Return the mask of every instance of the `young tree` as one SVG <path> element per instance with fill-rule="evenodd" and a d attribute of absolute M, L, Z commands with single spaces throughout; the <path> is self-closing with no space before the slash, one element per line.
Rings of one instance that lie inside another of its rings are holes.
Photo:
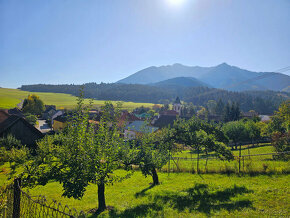
<path fill-rule="evenodd" d="M 119 179 L 113 172 L 121 163 L 118 157 L 123 144 L 123 140 L 120 136 L 117 123 L 118 109 L 116 109 L 112 112 L 112 105 L 106 102 L 102 116 L 98 127 L 88 122 L 89 117 L 88 112 L 89 109 L 84 107 L 82 96 L 78 100 L 78 105 L 75 114 L 67 127 L 65 132 L 60 134 L 57 144 L 50 136 L 45 137 L 39 144 L 38 154 L 28 168 L 26 176 L 24 180 L 31 183 L 45 185 L 48 181 L 52 180 L 60 182 L 63 187 L 63 195 L 67 197 L 80 198 L 83 196 L 89 183 L 96 183 L 98 186 L 98 211 L 102 211 L 106 209 L 105 196 L 105 185 L 113 182 Z"/>
<path fill-rule="evenodd" d="M 42 100 L 37 95 L 33 94 L 31 95 L 30 95 L 25 99 L 24 100 L 22 108 L 22 111 L 25 113 L 29 113 L 35 115 L 41 115 L 45 108 L 44 109 L 44 104 Z"/>
<path fill-rule="evenodd" d="M 233 121 L 225 124 L 224 125 L 222 128 L 224 133 L 229 139 L 233 141 L 235 145 L 235 149 L 237 149 L 237 143 L 242 141 L 246 140 L 247 136 L 247 133 L 246 128 L 243 122 L 239 121 Z"/>
<path fill-rule="evenodd" d="M 245 123 L 246 132 L 249 139 L 251 140 L 252 144 L 254 144 L 254 141 L 259 139 L 261 136 L 261 131 L 259 127 L 254 121 L 250 120 Z"/>
<path fill-rule="evenodd" d="M 223 133 L 215 126 L 209 123 L 203 121 L 194 117 L 186 121 L 182 120 L 178 120 L 174 125 L 174 131 L 175 139 L 177 143 L 181 143 L 188 146 L 197 151 L 199 157 L 200 152 L 204 151 L 208 152 L 209 151 L 215 151 L 218 156 L 222 159 L 223 158 L 229 160 L 233 159 L 232 153 L 226 147 L 223 142 L 227 142 L 227 140 Z"/>
<path fill-rule="evenodd" d="M 286 152 L 290 151 L 290 100 L 287 101 L 282 103 L 279 108 L 278 110 L 272 118 L 268 126 L 269 131 L 272 135 L 272 142 L 274 147 L 277 152 Z M 277 156 L 281 159 L 289 159 L 290 154 L 280 154 Z"/>
<path fill-rule="evenodd" d="M 148 175 L 152 176 L 153 181 L 153 185 L 159 185 L 159 180 L 157 170 L 160 170 L 170 159 L 170 151 L 172 151 L 174 145 L 173 140 L 172 131 L 168 129 L 163 129 L 156 132 L 146 132 L 139 136 L 135 141 L 131 142 L 131 148 L 128 154 L 126 159 L 131 158 L 127 163 L 138 165 L 142 171 L 143 175 L 148 176 Z"/>
<path fill-rule="evenodd" d="M 205 153 L 207 157 L 206 162 L 206 166 L 207 168 L 208 154 L 209 152 L 216 151 L 216 153 L 220 159 L 231 160 L 233 159 L 233 153 L 228 150 L 223 142 L 218 142 L 214 134 L 209 134 L 204 131 L 205 130 L 200 130 L 196 132 L 197 142 L 197 146 L 200 151 L 202 149 Z M 199 164 L 199 153 L 201 152 L 198 152 L 198 160 L 197 164 Z M 199 169 L 198 165 L 197 168 L 198 169 Z"/>
<path fill-rule="evenodd" d="M 274 116 L 272 117 L 270 122 L 269 125 L 269 130 L 271 133 L 276 132 L 285 133 L 289 131 L 290 129 L 290 100 L 287 101 L 282 103 L 279 108 L 278 111 L 276 111 Z"/>

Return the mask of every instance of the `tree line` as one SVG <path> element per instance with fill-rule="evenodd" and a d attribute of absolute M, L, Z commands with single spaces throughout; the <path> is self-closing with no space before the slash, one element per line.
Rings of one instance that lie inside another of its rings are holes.
<path fill-rule="evenodd" d="M 155 103 L 168 104 L 174 101 L 177 95 L 185 102 L 195 104 L 193 105 L 205 106 L 211 100 L 217 101 L 221 98 L 224 104 L 231 102 L 238 102 L 242 111 L 254 110 L 261 114 L 273 114 L 274 111 L 277 110 L 282 101 L 289 98 L 289 93 L 269 91 L 257 91 L 235 92 L 212 88 L 204 87 L 163 87 L 135 84 L 125 84 L 113 83 L 109 84 L 103 83 L 99 84 L 95 83 L 87 83 L 83 85 L 84 87 L 84 96 L 87 98 L 93 98 L 99 100 L 106 100 L 129 101 L 149 103 Z M 37 85 L 23 85 L 20 89 L 25 91 L 40 92 L 51 92 L 71 94 L 77 96 L 82 85 L 76 85 L 72 84 L 68 85 L 51 85 L 39 84 Z"/>

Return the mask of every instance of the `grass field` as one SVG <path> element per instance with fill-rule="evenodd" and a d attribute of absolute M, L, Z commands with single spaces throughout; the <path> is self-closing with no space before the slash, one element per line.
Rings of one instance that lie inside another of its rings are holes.
<path fill-rule="evenodd" d="M 290 165 L 289 161 L 285 161 L 273 160 L 273 155 L 269 154 L 269 155 L 254 156 L 242 158 L 240 164 L 241 164 L 240 169 L 242 172 L 249 173 L 281 173 L 290 172 Z M 233 161 L 224 161 L 217 159 L 209 159 L 206 163 L 206 156 L 201 153 L 199 163 L 199 170 L 203 173 L 207 171 L 209 173 L 239 173 L 239 162 L 238 157 Z M 174 157 L 188 158 L 186 159 L 179 159 L 171 160 L 169 165 L 164 166 L 162 170 L 167 173 L 170 166 L 170 172 L 197 172 L 197 160 L 193 158 L 197 158 L 197 153 L 192 153 L 189 149 L 172 155 Z M 248 146 L 242 146 L 241 155 L 253 155 L 262 154 L 275 153 L 273 146 L 272 147 L 269 142 L 268 144 L 260 144 L 259 147 L 256 147 L 248 149 Z M 233 154 L 237 157 L 239 156 L 239 151 L 234 149 Z"/>
<path fill-rule="evenodd" d="M 68 94 L 56 93 L 34 92 L 29 92 L 16 89 L 14 89 L 0 88 L 0 108 L 2 108 L 7 109 L 16 107 L 17 105 L 18 104 L 30 94 L 35 94 L 39 96 L 44 102 L 45 104 L 50 105 L 56 105 L 58 109 L 62 108 L 66 108 L 69 109 L 73 108 L 76 104 L 76 97 Z M 143 106 L 147 107 L 151 107 L 154 105 L 150 103 L 142 103 L 126 102 L 122 102 L 123 104 L 123 109 L 132 110 L 137 107 Z M 100 100 L 94 100 L 93 104 L 96 106 L 104 105 L 104 101 Z M 112 101 L 113 105 L 117 103 L 117 101 Z M 89 101 L 90 100 L 86 99 L 85 103 L 88 103 Z"/>
<path fill-rule="evenodd" d="M 246 176 L 243 177 L 235 175 L 230 176 L 217 174 L 211 175 L 200 175 L 185 173 L 173 173 L 171 174 L 159 173 L 161 184 L 154 187 L 150 186 L 152 179 L 149 177 L 145 178 L 140 172 L 135 172 L 132 177 L 119 183 L 112 185 L 106 186 L 106 203 L 113 209 L 104 212 L 99 216 L 104 217 L 196 217 L 219 216 L 248 216 L 252 217 L 263 216 L 290 216 L 290 206 L 289 175 L 275 175 L 271 176 L 263 175 L 250 177 Z M 97 207 L 97 185 L 89 185 L 83 198 L 79 200 L 65 198 L 61 196 L 62 188 L 60 184 L 55 182 L 51 182 L 45 186 L 40 186 L 33 189 L 29 193 L 34 196 L 41 194 L 46 196 L 50 200 L 55 199 L 65 205 L 87 212 Z M 1 177 L 3 183 L 3 174 Z M 119 171 L 120 174 L 125 172 Z M 96 217 L 93 215 L 88 217 Z"/>
<path fill-rule="evenodd" d="M 189 173 L 185 170 L 178 173 L 165 173 L 159 172 L 160 185 L 151 187 L 152 177 L 145 178 L 140 171 L 135 171 L 133 175 L 128 179 L 106 186 L 106 201 L 108 206 L 110 206 L 110 210 L 103 212 L 99 217 L 203 217 L 214 216 L 241 217 L 246 216 L 250 217 L 271 216 L 275 216 L 286 217 L 290 215 L 290 200 L 289 171 L 282 173 L 283 169 L 289 169 L 289 161 L 271 161 L 268 157 L 257 160 L 252 160 L 253 163 L 252 170 L 259 173 L 253 174 L 221 174 L 217 173 L 209 174 L 195 174 Z M 85 194 L 81 200 L 69 199 L 61 196 L 62 191 L 62 187 L 59 183 L 51 182 L 44 186 L 39 186 L 29 191 L 32 196 L 43 195 L 51 202 L 53 198 L 62 204 L 78 210 L 82 210 L 87 213 L 91 210 L 97 207 L 97 186 L 93 184 L 89 185 Z M 261 144 L 263 146 L 249 149 L 251 154 L 256 154 L 273 152 L 272 147 L 268 144 Z M 237 160 L 230 163 L 212 159 L 209 163 L 212 169 L 218 169 L 226 163 L 231 167 L 237 163 Z M 0 186 L 6 182 L 7 176 L 9 169 L 9 164 L 0 166 Z M 195 157 L 197 154 L 192 154 L 188 151 L 184 151 L 173 155 L 183 157 L 191 156 Z M 276 167 L 275 173 L 263 173 L 263 164 L 269 164 L 268 172 Z M 189 161 L 180 161 L 180 167 L 186 167 L 191 168 L 193 164 Z M 118 170 L 115 174 L 123 175 L 127 173 L 123 170 Z M 247 146 L 243 146 L 244 149 L 242 154 L 248 154 Z M 96 216 L 88 214 L 88 218 Z M 234 151 L 235 155 L 239 151 Z"/>

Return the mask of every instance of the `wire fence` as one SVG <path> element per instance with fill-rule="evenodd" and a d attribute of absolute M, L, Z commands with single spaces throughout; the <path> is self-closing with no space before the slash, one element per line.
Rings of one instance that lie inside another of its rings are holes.
<path fill-rule="evenodd" d="M 286 152 L 270 153 L 252 154 L 235 156 L 233 161 L 220 160 L 215 154 L 201 154 L 198 158 L 196 154 L 189 152 L 180 156 L 171 157 L 171 159 L 166 166 L 163 167 L 162 171 L 170 173 L 171 172 L 179 172 L 202 173 L 254 173 L 273 173 L 277 174 L 279 173 L 283 174 L 290 173 L 290 151 Z"/>
<path fill-rule="evenodd" d="M 7 218 L 28 218 L 26 217 L 33 218 L 62 217 L 66 218 L 69 217 L 71 218 L 76 217 L 84 217 L 86 216 L 84 212 L 79 212 L 75 209 L 71 209 L 66 205 L 64 206 L 60 203 L 54 200 L 48 201 L 45 196 L 40 195 L 36 196 L 32 196 L 21 188 L 21 179 L 15 179 L 13 184 L 7 186 L 0 191 L 0 217 Z"/>

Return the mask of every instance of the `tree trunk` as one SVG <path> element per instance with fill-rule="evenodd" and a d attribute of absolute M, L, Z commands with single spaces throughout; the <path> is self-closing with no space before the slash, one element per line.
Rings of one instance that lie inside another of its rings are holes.
<path fill-rule="evenodd" d="M 199 148 L 196 150 L 198 151 L 197 164 L 197 172 L 199 175 Z"/>
<path fill-rule="evenodd" d="M 155 168 L 154 168 L 150 171 L 152 172 L 153 184 L 154 185 L 159 185 L 159 181 L 157 172 Z"/>
<path fill-rule="evenodd" d="M 99 204 L 98 211 L 100 212 L 105 210 L 106 209 L 105 196 L 105 187 L 104 183 L 100 183 L 102 184 L 98 184 L 98 200 Z"/>

